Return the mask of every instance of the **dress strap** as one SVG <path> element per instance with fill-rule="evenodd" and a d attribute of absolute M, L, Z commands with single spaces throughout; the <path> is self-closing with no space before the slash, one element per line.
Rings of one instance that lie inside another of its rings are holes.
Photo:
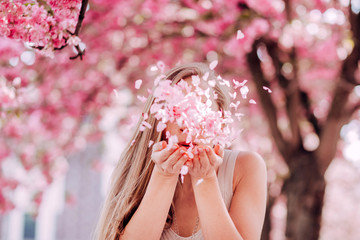
<path fill-rule="evenodd" d="M 218 180 L 220 189 L 226 206 L 229 211 L 231 201 L 233 194 L 233 182 L 234 170 L 237 156 L 239 152 L 237 151 L 225 150 L 224 152 L 224 156 L 222 165 L 219 167 L 218 176 Z"/>

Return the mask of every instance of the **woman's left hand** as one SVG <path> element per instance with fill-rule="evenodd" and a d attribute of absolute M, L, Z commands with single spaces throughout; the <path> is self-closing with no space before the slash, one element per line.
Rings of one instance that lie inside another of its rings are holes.
<path fill-rule="evenodd" d="M 192 180 L 199 181 L 197 180 L 209 178 L 215 176 L 216 176 L 216 172 L 217 168 L 221 165 L 223 161 L 223 157 L 224 149 L 218 145 L 215 146 L 214 149 L 208 146 L 200 145 L 202 146 L 196 146 L 193 151 L 194 157 L 192 163 L 189 167 L 189 173 L 191 176 Z"/>

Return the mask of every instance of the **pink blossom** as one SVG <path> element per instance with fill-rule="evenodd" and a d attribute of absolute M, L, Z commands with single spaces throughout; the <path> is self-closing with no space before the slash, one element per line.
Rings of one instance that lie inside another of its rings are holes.
<path fill-rule="evenodd" d="M 135 87 L 136 89 L 140 89 L 140 88 L 142 84 L 142 80 L 140 79 L 138 80 L 136 80 L 135 83 Z"/>

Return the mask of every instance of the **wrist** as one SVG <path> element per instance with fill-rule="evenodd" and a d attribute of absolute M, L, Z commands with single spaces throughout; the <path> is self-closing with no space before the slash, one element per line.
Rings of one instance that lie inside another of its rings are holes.
<path fill-rule="evenodd" d="M 212 170 L 210 173 L 205 176 L 199 177 L 201 176 L 191 176 L 192 184 L 195 185 L 201 183 L 199 182 L 204 182 L 217 181 L 217 175 L 215 170 Z"/>
<path fill-rule="evenodd" d="M 178 174 L 172 174 L 163 172 L 157 165 L 155 165 L 153 170 L 152 175 L 155 176 L 159 178 L 161 178 L 166 181 L 167 180 L 177 180 L 178 178 Z"/>

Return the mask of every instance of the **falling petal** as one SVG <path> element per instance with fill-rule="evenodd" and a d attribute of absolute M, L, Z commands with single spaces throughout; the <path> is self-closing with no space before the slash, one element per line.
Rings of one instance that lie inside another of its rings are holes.
<path fill-rule="evenodd" d="M 151 66 L 150 70 L 153 71 L 157 71 L 158 69 L 158 67 L 156 66 Z"/>
<path fill-rule="evenodd" d="M 150 140 L 148 146 L 149 147 L 151 147 L 153 145 L 154 141 L 152 140 Z"/>
<path fill-rule="evenodd" d="M 218 63 L 218 62 L 219 61 L 215 60 L 211 62 L 209 66 L 210 69 L 213 70 L 214 70 Z"/>
<path fill-rule="evenodd" d="M 207 72 L 202 76 L 204 77 L 202 77 L 204 81 L 207 81 L 209 76 L 209 72 Z"/>
<path fill-rule="evenodd" d="M 187 153 L 190 159 L 193 159 L 194 157 L 194 156 L 192 152 L 192 148 L 189 148 L 187 151 Z"/>
<path fill-rule="evenodd" d="M 162 104 L 158 104 L 154 103 L 151 107 L 150 109 L 150 113 L 152 114 L 157 112 L 162 108 Z"/>
<path fill-rule="evenodd" d="M 154 86 L 157 86 L 161 80 L 165 78 L 166 77 L 163 73 L 162 75 L 157 76 L 154 81 Z"/>
<path fill-rule="evenodd" d="M 232 99 L 236 99 L 237 93 L 236 92 L 230 93 L 229 91 L 229 94 Z"/>
<path fill-rule="evenodd" d="M 181 176 L 182 175 L 186 175 L 187 174 L 189 169 L 188 168 L 188 167 L 184 165 L 184 167 L 183 165 L 180 171 Z"/>
<path fill-rule="evenodd" d="M 245 115 L 242 113 L 235 113 L 235 117 L 236 116 L 238 120 L 242 120 L 240 119 Z"/>
<path fill-rule="evenodd" d="M 157 64 L 157 66 L 160 70 L 162 74 L 165 70 L 165 65 L 162 61 L 158 61 Z"/>
<path fill-rule="evenodd" d="M 209 80 L 208 83 L 210 87 L 214 87 L 216 83 L 215 80 Z"/>
<path fill-rule="evenodd" d="M 178 143 L 179 141 L 178 142 L 178 137 L 175 135 L 171 136 L 168 138 L 168 144 L 171 146 Z"/>
<path fill-rule="evenodd" d="M 198 86 L 200 83 L 200 79 L 198 75 L 193 75 L 192 78 L 192 83 L 194 86 Z"/>
<path fill-rule="evenodd" d="M 148 99 L 146 97 L 138 95 L 137 98 L 142 102 L 144 102 Z"/>
<path fill-rule="evenodd" d="M 150 129 L 153 127 L 148 123 L 149 122 L 144 121 L 141 123 L 146 127 Z"/>
<path fill-rule="evenodd" d="M 263 89 L 267 91 L 269 92 L 267 93 L 272 93 L 272 90 L 269 88 L 265 86 L 263 86 Z"/>
<path fill-rule="evenodd" d="M 199 179 L 196 183 L 195 186 L 197 186 L 203 182 L 205 180 L 203 178 Z"/>
<path fill-rule="evenodd" d="M 213 93 L 215 101 L 217 98 L 218 100 L 218 94 L 216 94 L 215 92 Z"/>
<path fill-rule="evenodd" d="M 244 33 L 240 30 L 238 30 L 237 33 L 237 40 L 242 39 L 245 37 Z"/>
<path fill-rule="evenodd" d="M 142 84 L 142 80 L 140 79 L 138 80 L 136 80 L 135 83 L 135 87 L 136 89 L 140 89 L 140 88 Z"/>
<path fill-rule="evenodd" d="M 146 113 L 142 113 L 143 119 L 146 120 L 148 119 L 148 114 Z"/>
<path fill-rule="evenodd" d="M 234 102 L 230 103 L 230 107 L 236 108 L 235 109 L 236 111 L 240 103 L 240 101 L 235 102 L 237 103 L 232 103 Z"/>
<path fill-rule="evenodd" d="M 246 86 L 244 86 L 240 88 L 240 93 L 241 91 L 242 98 L 246 99 L 247 97 L 248 92 L 249 94 L 249 88 Z"/>
<path fill-rule="evenodd" d="M 249 102 L 251 104 L 256 104 L 256 101 L 252 99 L 250 99 Z"/>
<path fill-rule="evenodd" d="M 222 85 L 225 85 L 229 87 L 230 87 L 230 85 L 229 81 L 225 80 L 220 81 L 218 82 Z"/>
<path fill-rule="evenodd" d="M 157 126 L 157 130 L 156 128 L 157 132 L 161 132 L 166 128 L 166 124 L 164 124 L 164 123 L 160 121 Z"/>
<path fill-rule="evenodd" d="M 134 141 L 133 139 L 130 145 L 131 146 L 135 143 L 135 139 Z"/>
<path fill-rule="evenodd" d="M 113 91 L 115 95 L 116 98 L 120 98 L 119 97 L 118 93 L 116 89 L 113 89 Z"/>

